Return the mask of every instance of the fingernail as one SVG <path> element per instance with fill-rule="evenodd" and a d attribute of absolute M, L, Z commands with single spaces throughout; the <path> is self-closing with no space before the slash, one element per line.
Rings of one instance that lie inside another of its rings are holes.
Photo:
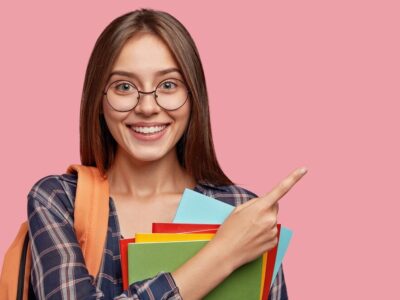
<path fill-rule="evenodd" d="M 305 174 L 307 172 L 307 168 L 305 167 L 304 167 L 300 169 L 300 173 L 303 174 Z"/>

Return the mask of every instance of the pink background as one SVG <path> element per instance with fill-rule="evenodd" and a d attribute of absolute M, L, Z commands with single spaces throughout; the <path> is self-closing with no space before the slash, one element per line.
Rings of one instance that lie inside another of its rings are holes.
<path fill-rule="evenodd" d="M 397 286 L 400 254 L 398 227 L 400 163 L 399 123 L 400 77 L 400 22 L 398 1 L 285 1 L 208 2 L 180 1 L 89 1 L 55 3 L 51 1 L 2 1 L 0 9 L 1 59 L 1 176 L 2 208 L 0 212 L 0 259 L 16 233 L 18 226 L 26 217 L 26 196 L 31 186 L 43 176 L 63 173 L 69 164 L 79 162 L 78 127 L 79 103 L 85 68 L 96 39 L 105 26 L 117 16 L 140 7 L 149 7 L 168 11 L 179 19 L 188 29 L 197 43 L 205 69 L 209 90 L 213 130 L 217 154 L 223 168 L 235 182 L 259 194 L 264 194 L 293 169 L 305 165 L 310 171 L 280 202 L 280 222 L 294 231 L 294 238 L 284 261 L 289 297 L 293 299 L 400 299 Z"/>

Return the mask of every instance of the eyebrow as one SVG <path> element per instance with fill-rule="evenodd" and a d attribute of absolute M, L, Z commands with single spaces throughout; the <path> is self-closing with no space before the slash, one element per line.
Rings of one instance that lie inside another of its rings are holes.
<path fill-rule="evenodd" d="M 116 70 L 112 72 L 111 73 L 109 77 L 110 78 L 115 75 L 120 75 L 133 78 L 138 78 L 138 75 L 132 72 L 125 71 L 121 70 Z M 178 72 L 181 76 L 182 74 L 182 72 L 177 68 L 168 68 L 166 69 L 157 71 L 157 72 L 154 73 L 158 76 L 159 76 L 174 72 Z"/>

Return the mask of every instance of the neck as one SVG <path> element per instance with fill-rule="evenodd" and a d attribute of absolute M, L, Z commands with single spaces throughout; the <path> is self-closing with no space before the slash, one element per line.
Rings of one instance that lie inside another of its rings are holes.
<path fill-rule="evenodd" d="M 193 189 L 196 183 L 193 177 L 188 174 L 184 168 L 179 164 L 175 149 L 171 150 L 166 156 L 156 161 L 145 162 L 132 159 L 127 153 L 119 148 L 112 166 L 107 172 L 111 196 L 121 196 L 138 199 L 150 198 L 157 195 L 175 193 L 182 193 L 185 188 L 189 188 Z"/>

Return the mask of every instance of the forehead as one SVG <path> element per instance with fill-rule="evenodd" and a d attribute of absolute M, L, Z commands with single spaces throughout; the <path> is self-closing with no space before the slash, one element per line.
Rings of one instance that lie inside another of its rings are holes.
<path fill-rule="evenodd" d="M 130 72 L 135 74 L 144 80 L 148 78 L 152 78 L 156 75 L 158 71 L 171 68 L 179 68 L 170 50 L 161 38 L 151 33 L 137 33 L 125 43 L 112 68 L 112 71 L 123 71 Z"/>

